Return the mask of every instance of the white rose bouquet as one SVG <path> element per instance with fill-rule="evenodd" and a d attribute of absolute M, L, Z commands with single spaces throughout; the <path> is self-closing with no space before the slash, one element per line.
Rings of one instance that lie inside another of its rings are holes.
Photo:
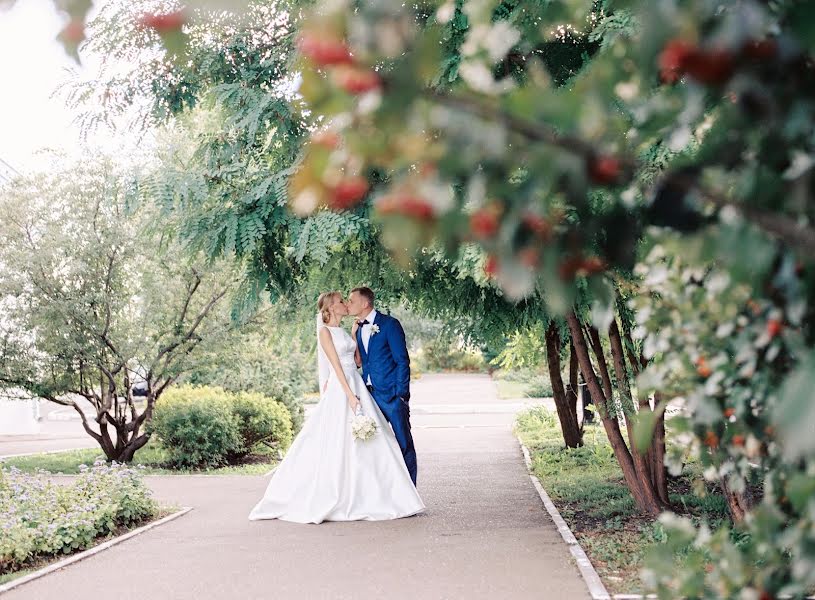
<path fill-rule="evenodd" d="M 360 407 L 358 407 L 357 411 L 351 422 L 351 433 L 355 440 L 360 441 L 366 441 L 370 439 L 375 435 L 377 428 L 376 422 L 370 417 L 363 414 Z"/>

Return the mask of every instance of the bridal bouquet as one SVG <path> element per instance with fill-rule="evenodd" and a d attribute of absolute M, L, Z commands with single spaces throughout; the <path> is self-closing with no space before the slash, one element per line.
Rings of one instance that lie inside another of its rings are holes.
<path fill-rule="evenodd" d="M 375 435 L 377 427 L 373 418 L 362 414 L 361 410 L 358 410 L 351 423 L 351 433 L 355 440 L 362 441 L 366 441 L 370 439 Z"/>

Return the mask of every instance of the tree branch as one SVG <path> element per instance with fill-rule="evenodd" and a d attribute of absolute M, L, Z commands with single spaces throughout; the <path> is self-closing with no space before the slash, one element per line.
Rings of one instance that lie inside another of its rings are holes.
<path fill-rule="evenodd" d="M 597 155 L 596 145 L 574 136 L 560 134 L 549 125 L 523 119 L 510 114 L 500 107 L 470 96 L 448 94 L 435 90 L 427 90 L 428 97 L 440 104 L 475 115 L 484 119 L 502 124 L 511 131 L 529 140 L 543 143 L 558 147 L 587 159 Z M 721 208 L 727 206 L 736 208 L 750 221 L 766 232 L 778 237 L 790 245 L 811 255 L 815 255 L 815 229 L 799 222 L 788 216 L 776 213 L 769 212 L 734 201 L 713 190 L 703 187 L 697 179 L 671 173 L 663 179 L 672 178 L 674 182 L 685 185 L 688 190 L 695 189 L 704 199 Z M 619 157 L 624 172 L 632 173 L 635 161 L 625 157 Z"/>
<path fill-rule="evenodd" d="M 703 187 L 696 181 L 691 185 L 703 198 L 719 208 L 728 207 L 735 208 L 748 220 L 766 232 L 780 239 L 787 244 L 805 252 L 810 256 L 815 255 L 815 229 L 799 222 L 789 216 L 777 213 L 767 212 L 761 209 L 743 204 L 728 198 L 717 192 Z"/>
<path fill-rule="evenodd" d="M 160 350 L 156 356 L 156 360 L 160 359 L 165 355 L 173 351 L 179 346 L 192 338 L 197 328 L 210 311 L 215 304 L 227 293 L 227 288 L 220 292 L 211 298 L 207 304 L 197 316 L 193 323 L 185 334 L 175 341 L 169 344 Z"/>
<path fill-rule="evenodd" d="M 488 104 L 476 98 L 459 94 L 453 95 L 444 93 L 437 90 L 427 89 L 429 97 L 440 104 L 478 116 L 490 121 L 501 123 L 508 129 L 530 140 L 540 142 L 559 147 L 586 158 L 596 155 L 596 146 L 576 137 L 557 133 L 555 129 L 548 125 L 523 119 L 510 114 L 498 106 Z"/>

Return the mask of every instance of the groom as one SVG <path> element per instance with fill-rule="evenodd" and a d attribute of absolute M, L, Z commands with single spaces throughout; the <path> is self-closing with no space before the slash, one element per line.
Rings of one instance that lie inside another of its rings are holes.
<path fill-rule="evenodd" d="M 410 365 L 404 331 L 398 319 L 377 312 L 374 307 L 375 293 L 367 287 L 359 287 L 351 291 L 347 305 L 350 314 L 357 317 L 356 340 L 361 362 L 362 376 L 371 394 L 387 420 L 391 425 L 401 450 L 406 465 L 415 486 L 417 478 L 417 462 L 413 439 L 411 434 L 409 401 Z"/>

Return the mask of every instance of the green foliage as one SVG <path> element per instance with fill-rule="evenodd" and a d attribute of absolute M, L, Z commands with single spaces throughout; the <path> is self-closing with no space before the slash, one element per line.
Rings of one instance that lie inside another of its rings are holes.
<path fill-rule="evenodd" d="M 0 528 L 4 532 L 0 539 L 0 573 L 15 571 L 37 559 L 73 553 L 88 548 L 100 538 L 115 533 L 120 529 L 138 524 L 157 515 L 158 508 L 136 470 L 117 465 L 109 466 L 100 461 L 90 468 L 85 467 L 76 480 L 67 484 L 59 484 L 48 479 L 45 474 L 27 475 L 14 468 L 0 468 Z"/>
<path fill-rule="evenodd" d="M 226 464 L 229 456 L 239 453 L 243 449 L 239 417 L 229 409 L 229 397 L 225 391 L 214 388 L 197 388 L 181 387 L 168 390 L 154 417 L 150 427 L 168 453 L 168 464 L 175 468 L 198 468 L 217 467 Z"/>
<path fill-rule="evenodd" d="M 579 448 L 564 448 L 558 421 L 554 413 L 542 407 L 519 413 L 514 429 L 530 450 L 534 472 L 598 570 L 607 588 L 613 593 L 641 593 L 645 590 L 638 580 L 639 571 L 657 554 L 666 555 L 666 533 L 662 523 L 638 514 L 630 493 L 622 480 L 622 473 L 605 436 L 598 425 L 587 425 L 583 446 Z M 726 519 L 727 511 L 725 502 L 719 493 L 708 494 L 704 501 L 690 491 L 693 483 L 699 476 L 696 464 L 686 465 L 682 474 L 671 482 L 671 498 L 675 505 L 684 507 L 693 522 L 717 523 Z"/>
<path fill-rule="evenodd" d="M 279 402 L 257 393 L 241 392 L 234 394 L 215 387 L 179 386 L 168 390 L 162 403 L 157 410 L 151 426 L 162 446 L 167 452 L 167 463 L 176 468 L 213 468 L 241 460 L 257 449 L 258 444 L 272 445 L 282 450 L 288 447 L 292 438 L 292 424 L 287 408 Z"/>
<path fill-rule="evenodd" d="M 247 456 L 258 444 L 266 444 L 283 450 L 287 449 L 292 440 L 292 422 L 288 409 L 281 403 L 258 393 L 240 392 L 230 402 L 231 412 L 238 417 L 241 446 L 239 451 L 230 458 L 233 462 Z"/>
<path fill-rule="evenodd" d="M 526 331 L 517 330 L 508 336 L 508 340 L 502 351 L 491 362 L 502 369 L 511 370 L 522 368 L 535 368 L 545 364 L 546 356 L 544 323 L 538 322 Z"/>
<path fill-rule="evenodd" d="M 801 291 L 794 274 L 777 273 L 772 280 L 784 302 L 753 297 L 749 279 L 761 276 L 760 269 L 773 269 L 771 262 L 757 260 L 746 281 L 714 265 L 704 270 L 684 262 L 689 258 L 698 260 L 694 253 L 674 247 L 675 239 L 665 236 L 666 246 L 655 246 L 640 269 L 645 281 L 645 291 L 660 295 L 657 302 L 645 295 L 638 299 L 640 334 L 645 334 L 644 349 L 654 361 L 640 379 L 641 386 L 684 393 L 691 411 L 675 420 L 678 430 L 693 433 L 691 448 L 669 454 L 669 464 L 676 472 L 689 451 L 705 466 L 704 477 L 715 482 L 725 477 L 731 489 L 749 498 L 757 488 L 764 491 L 747 521 L 712 531 L 706 526 L 698 529 L 685 519 L 664 517 L 669 544 L 653 556 L 645 573 L 649 584 L 664 594 L 712 597 L 713 589 L 739 589 L 750 585 L 771 586 L 777 581 L 799 580 L 799 585 L 808 585 L 809 577 L 795 575 L 791 569 L 805 559 L 806 537 L 796 533 L 814 518 L 806 505 L 815 481 L 804 464 L 788 458 L 808 456 L 808 437 L 785 430 L 790 424 L 798 429 L 808 416 L 801 404 L 811 371 L 803 365 L 789 375 L 800 349 L 805 347 Z M 787 409 L 795 412 L 795 419 L 778 419 Z M 760 246 L 741 250 L 755 254 L 766 250 Z M 707 568 L 703 581 L 698 576 L 699 570 Z M 708 235 L 727 234 L 713 229 Z"/>
<path fill-rule="evenodd" d="M 159 206 L 173 236 L 212 259 L 224 257 L 245 259 L 248 268 L 244 296 L 234 304 L 237 318 L 257 307 L 265 288 L 278 295 L 293 291 L 305 273 L 302 262 L 314 252 L 319 263 L 333 247 L 338 231 L 352 236 L 354 223 L 332 217 L 301 222 L 286 210 L 288 180 L 293 171 L 308 123 L 294 107 L 300 102 L 293 92 L 295 75 L 290 71 L 298 4 L 277 0 L 262 0 L 234 7 L 242 15 L 194 13 L 185 50 L 188 61 L 176 61 L 161 52 L 163 41 L 153 32 L 137 26 L 138 18 L 156 8 L 144 0 L 137 2 L 109 1 L 92 23 L 89 49 L 110 61 L 110 65 L 131 64 L 131 72 L 111 74 L 106 62 L 98 79 L 68 85 L 69 100 L 82 110 L 86 129 L 123 115 L 138 114 L 137 120 L 128 127 L 139 130 L 160 127 L 158 159 L 143 169 L 138 178 L 134 201 Z M 121 31 L 128 26 L 138 34 L 122 36 Z"/>
<path fill-rule="evenodd" d="M 214 347 L 211 353 L 185 376 L 182 382 L 200 386 L 217 386 L 231 392 L 256 392 L 284 404 L 289 410 L 295 434 L 302 426 L 304 417 L 301 399 L 306 394 L 318 391 L 315 373 L 315 352 L 316 344 L 310 311 L 287 310 L 281 306 L 275 306 L 264 312 L 258 323 L 245 328 L 228 343 Z"/>
<path fill-rule="evenodd" d="M 460 347 L 448 340 L 441 339 L 433 342 L 425 343 L 415 355 L 416 365 L 421 372 L 444 372 L 448 371 L 477 372 L 484 371 L 486 364 L 480 353 L 471 349 Z"/>
<path fill-rule="evenodd" d="M 227 342 L 243 322 L 234 322 L 229 311 L 229 298 L 236 293 L 244 272 L 238 262 L 208 259 L 166 237 L 152 206 L 133 207 L 130 202 L 132 173 L 114 167 L 107 158 L 95 155 L 80 165 L 54 159 L 50 173 L 21 178 L 4 190 L 0 203 L 0 234 L 5 242 L 0 249 L 0 305 L 5 316 L 0 324 L 0 392 L 12 387 L 66 406 L 87 402 L 95 412 L 95 426 L 84 430 L 98 442 L 110 460 L 129 461 L 146 440 L 142 430 L 163 390 L 196 362 L 205 347 L 210 351 Z M 137 410 L 131 390 L 135 383 L 143 383 L 148 391 L 146 406 Z M 115 443 L 109 428 L 116 429 Z"/>

